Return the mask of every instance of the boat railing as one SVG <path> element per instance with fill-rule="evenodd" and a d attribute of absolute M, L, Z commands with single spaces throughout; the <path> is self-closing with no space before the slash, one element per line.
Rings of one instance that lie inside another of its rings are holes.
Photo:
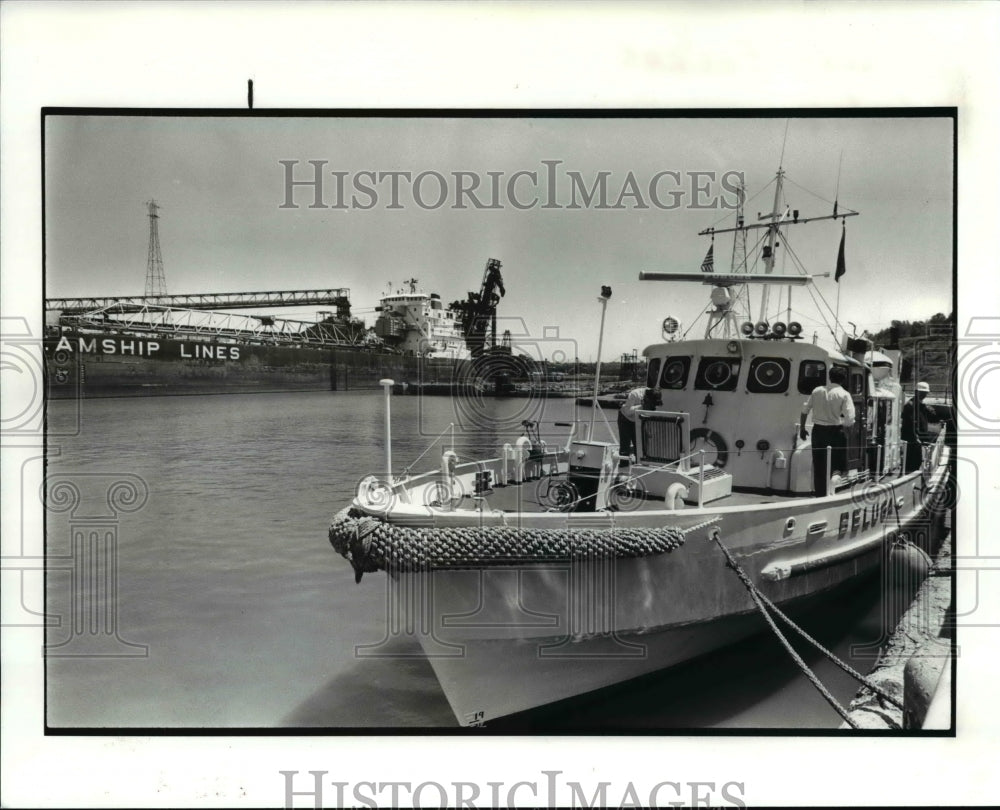
<path fill-rule="evenodd" d="M 451 450 L 454 451 L 454 433 L 455 423 L 451 422 L 444 430 L 431 440 L 427 446 L 416 459 L 404 468 L 402 475 L 404 478 L 409 477 L 410 472 L 413 468 L 441 439 L 450 434 L 450 442 Z"/>
<path fill-rule="evenodd" d="M 612 439 L 615 443 L 619 443 L 619 438 L 613 429 L 603 409 L 598 406 L 595 395 L 592 407 L 596 410 L 600 412 L 601 417 Z M 588 435 L 589 440 L 593 441 L 593 422 L 591 419 L 590 428 Z"/>
<path fill-rule="evenodd" d="M 411 469 L 437 445 L 447 446 L 444 440 L 450 435 L 450 445 L 454 448 L 454 422 L 450 424 L 430 441 L 424 451 L 391 482 L 390 488 L 402 503 L 410 503 L 412 491 L 428 484 L 451 486 L 456 483 L 460 492 L 482 498 L 494 486 L 516 485 L 543 477 L 554 477 L 568 469 L 569 447 L 577 428 L 573 421 L 553 422 L 553 426 L 571 428 L 565 446 L 542 447 L 535 453 L 527 440 L 516 446 L 507 443 L 499 456 L 460 462 L 453 449 L 443 454 L 454 459 L 451 465 L 411 477 Z M 826 490 L 828 494 L 867 481 L 876 482 L 905 475 L 906 441 L 900 440 L 889 444 L 867 443 L 863 445 L 865 465 L 834 479 L 832 448 L 826 448 L 825 459 Z M 715 467 L 706 461 L 706 450 L 698 448 L 668 462 L 643 462 L 641 470 L 631 469 L 610 484 L 608 491 L 630 492 L 636 489 L 645 494 L 644 479 L 665 470 L 685 473 L 697 480 L 699 493 L 697 505 L 703 508 L 706 477 Z M 942 434 L 933 444 L 924 448 L 922 466 L 925 472 L 933 471 L 940 463 L 945 442 Z M 772 489 L 773 461 L 781 454 L 788 453 L 788 464 L 792 465 L 794 453 L 808 449 L 794 441 L 788 448 L 775 448 L 769 463 L 765 488 Z M 561 506 L 564 511 L 586 499 L 582 497 Z M 893 461 L 891 469 L 882 469 L 887 457 Z M 793 479 L 790 470 L 787 490 L 793 491 Z"/>

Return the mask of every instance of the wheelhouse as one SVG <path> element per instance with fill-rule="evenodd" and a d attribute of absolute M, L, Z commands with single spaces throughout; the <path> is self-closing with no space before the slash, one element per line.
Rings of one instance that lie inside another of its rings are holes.
<path fill-rule="evenodd" d="M 843 368 L 856 413 L 855 423 L 848 431 L 849 466 L 856 476 L 873 465 L 870 451 L 872 435 L 870 415 L 873 385 L 866 365 L 849 355 L 829 352 L 818 345 L 787 339 L 707 339 L 674 341 L 648 346 L 643 353 L 648 362 L 646 385 L 661 391 L 662 404 L 655 410 L 686 415 L 693 465 L 708 464 L 733 476 L 733 487 L 806 494 L 812 490 L 810 445 L 799 438 L 799 419 L 805 402 L 816 387 L 824 383 L 831 367 Z"/>

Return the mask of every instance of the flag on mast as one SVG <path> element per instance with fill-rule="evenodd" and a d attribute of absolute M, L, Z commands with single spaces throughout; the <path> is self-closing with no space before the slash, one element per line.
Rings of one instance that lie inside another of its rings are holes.
<path fill-rule="evenodd" d="M 840 278 L 846 273 L 845 256 L 846 224 L 842 223 L 842 237 L 840 243 L 834 280 L 839 283 Z"/>
<path fill-rule="evenodd" d="M 713 253 L 714 247 L 714 239 L 701 265 L 701 272 L 711 273 L 714 272 L 714 257 Z"/>

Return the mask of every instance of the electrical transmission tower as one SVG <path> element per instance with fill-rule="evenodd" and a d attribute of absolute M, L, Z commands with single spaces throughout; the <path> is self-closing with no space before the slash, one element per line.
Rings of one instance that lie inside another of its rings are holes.
<path fill-rule="evenodd" d="M 147 203 L 150 221 L 149 244 L 145 290 L 145 296 L 158 296 L 167 294 L 166 285 L 158 233 L 158 212 L 159 207 L 154 199 Z"/>

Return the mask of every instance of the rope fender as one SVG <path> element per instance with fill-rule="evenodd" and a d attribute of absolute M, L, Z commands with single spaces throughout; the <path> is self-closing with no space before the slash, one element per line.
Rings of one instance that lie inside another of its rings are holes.
<path fill-rule="evenodd" d="M 411 528 L 390 524 L 361 512 L 351 506 L 336 513 L 328 530 L 332 547 L 352 564 L 357 582 L 364 573 L 381 570 L 410 571 L 432 568 L 455 568 L 575 559 L 593 557 L 636 558 L 672 552 L 684 544 L 686 534 L 706 526 L 714 520 L 685 529 L 669 528 L 555 529 L 520 528 L 513 526 Z"/>

